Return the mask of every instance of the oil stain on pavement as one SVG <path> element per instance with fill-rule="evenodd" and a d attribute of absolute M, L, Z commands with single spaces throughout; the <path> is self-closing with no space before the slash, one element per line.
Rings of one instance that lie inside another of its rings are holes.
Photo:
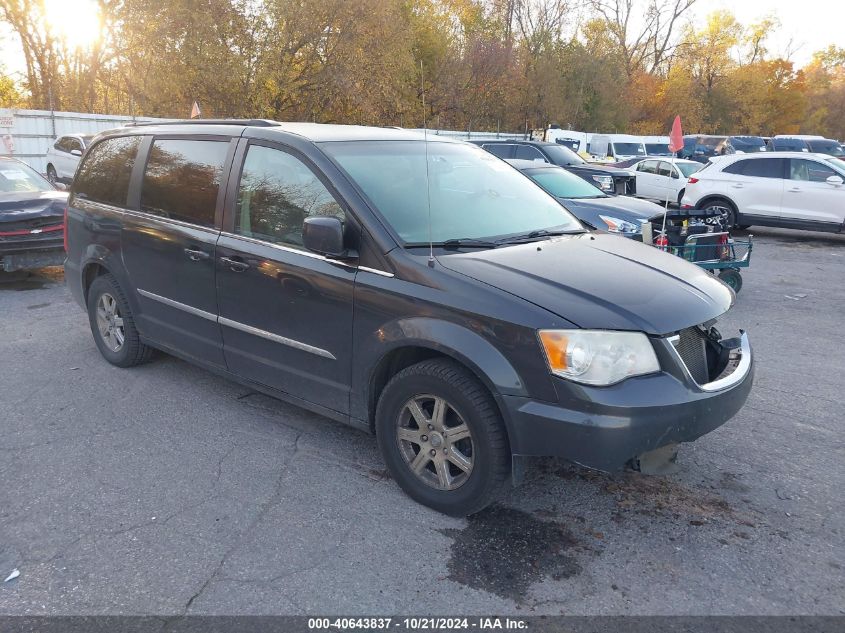
<path fill-rule="evenodd" d="M 449 579 L 469 587 L 485 591 L 522 603 L 531 585 L 547 577 L 558 580 L 577 575 L 582 569 L 572 553 L 567 553 L 577 547 L 577 541 L 569 530 L 562 524 L 540 520 L 526 512 L 501 506 L 492 506 L 467 518 L 468 524 L 465 529 L 441 529 L 441 533 L 453 539 L 448 567 Z"/>

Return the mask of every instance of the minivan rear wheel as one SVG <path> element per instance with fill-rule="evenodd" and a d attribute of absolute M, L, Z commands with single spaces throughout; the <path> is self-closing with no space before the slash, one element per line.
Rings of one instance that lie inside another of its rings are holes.
<path fill-rule="evenodd" d="M 105 274 L 94 279 L 89 290 L 87 303 L 91 330 L 97 347 L 105 359 L 112 364 L 121 367 L 130 367 L 148 361 L 152 356 L 154 349 L 141 342 L 128 302 L 116 279 L 111 274 Z"/>
<path fill-rule="evenodd" d="M 485 387 L 467 370 L 453 361 L 445 359 L 432 359 L 413 365 L 397 373 L 383 390 L 376 410 L 376 431 L 379 445 L 389 471 L 400 487 L 414 500 L 449 515 L 464 516 L 478 512 L 495 499 L 510 470 L 510 451 L 503 422 L 492 397 Z"/>

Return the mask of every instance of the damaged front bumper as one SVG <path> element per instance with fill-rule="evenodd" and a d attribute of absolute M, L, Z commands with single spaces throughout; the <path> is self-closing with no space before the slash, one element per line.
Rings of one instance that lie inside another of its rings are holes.
<path fill-rule="evenodd" d="M 651 375 L 636 377 L 608 387 L 594 387 L 554 378 L 559 402 L 551 403 L 521 397 L 503 396 L 512 452 L 516 456 L 556 456 L 596 469 L 608 471 L 619 469 L 634 457 L 671 444 L 692 441 L 724 424 L 737 413 L 746 401 L 753 383 L 754 363 L 747 335 L 743 332 L 740 337 L 723 342 L 726 359 L 725 367 L 712 381 L 700 384 L 693 378 L 674 346 L 670 337 L 652 340 L 663 371 Z"/>

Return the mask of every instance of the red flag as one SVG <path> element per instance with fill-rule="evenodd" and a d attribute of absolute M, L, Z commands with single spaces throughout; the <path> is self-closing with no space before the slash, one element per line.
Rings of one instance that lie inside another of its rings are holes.
<path fill-rule="evenodd" d="M 201 112 L 198 103 L 195 101 L 193 104 L 191 111 L 190 118 L 192 119 L 197 118 L 201 116 Z"/>
<path fill-rule="evenodd" d="M 668 148 L 671 152 L 676 153 L 683 149 L 684 144 L 680 116 L 676 116 L 673 123 L 670 135 L 670 140 Z"/>

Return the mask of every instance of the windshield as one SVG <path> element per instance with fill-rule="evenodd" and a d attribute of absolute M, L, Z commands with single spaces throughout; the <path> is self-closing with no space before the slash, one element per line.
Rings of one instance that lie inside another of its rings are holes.
<path fill-rule="evenodd" d="M 683 176 L 687 178 L 694 173 L 701 170 L 703 167 L 703 165 L 699 163 L 679 163 L 675 165 L 680 171 Z"/>
<path fill-rule="evenodd" d="M 797 139 L 773 139 L 773 148 L 777 151 L 808 151 L 807 145 L 803 140 Z"/>
<path fill-rule="evenodd" d="M 28 166 L 16 160 L 12 161 L 0 161 L 0 193 L 31 192 L 50 191 L 54 189 L 49 182 Z"/>
<path fill-rule="evenodd" d="M 753 153 L 763 151 L 765 151 L 765 143 L 761 137 L 746 136 L 744 137 L 733 137 L 731 140 L 733 147 L 737 150 L 747 153 Z"/>
<path fill-rule="evenodd" d="M 646 154 L 644 146 L 642 143 L 612 143 L 615 157 L 621 155 L 626 156 L 628 155 L 633 156 L 644 155 Z"/>
<path fill-rule="evenodd" d="M 649 155 L 668 156 L 672 153 L 669 149 L 668 143 L 646 143 L 645 145 L 647 154 Z"/>
<path fill-rule="evenodd" d="M 554 164 L 566 166 L 567 165 L 578 165 L 583 164 L 586 162 L 574 152 L 568 148 L 562 145 L 544 145 L 543 150 L 551 157 Z"/>
<path fill-rule="evenodd" d="M 431 142 L 427 143 L 428 169 L 426 171 L 426 144 L 421 141 L 364 141 L 360 142 L 331 142 L 320 145 L 347 173 L 376 207 L 386 221 L 405 243 L 416 245 L 428 243 L 430 230 L 432 242 L 441 244 L 448 240 L 496 238 L 547 229 L 580 231 L 583 227 L 557 201 L 526 177 L 503 161 L 475 146 L 461 143 Z"/>
<path fill-rule="evenodd" d="M 845 156 L 842 146 L 834 141 L 830 140 L 812 140 L 807 142 L 810 148 L 810 150 L 814 152 L 827 154 L 833 156 Z"/>
<path fill-rule="evenodd" d="M 600 190 L 581 178 L 561 168 L 552 168 L 550 169 L 534 169 L 526 172 L 528 176 L 556 197 L 565 198 L 602 198 L 607 196 Z"/>

